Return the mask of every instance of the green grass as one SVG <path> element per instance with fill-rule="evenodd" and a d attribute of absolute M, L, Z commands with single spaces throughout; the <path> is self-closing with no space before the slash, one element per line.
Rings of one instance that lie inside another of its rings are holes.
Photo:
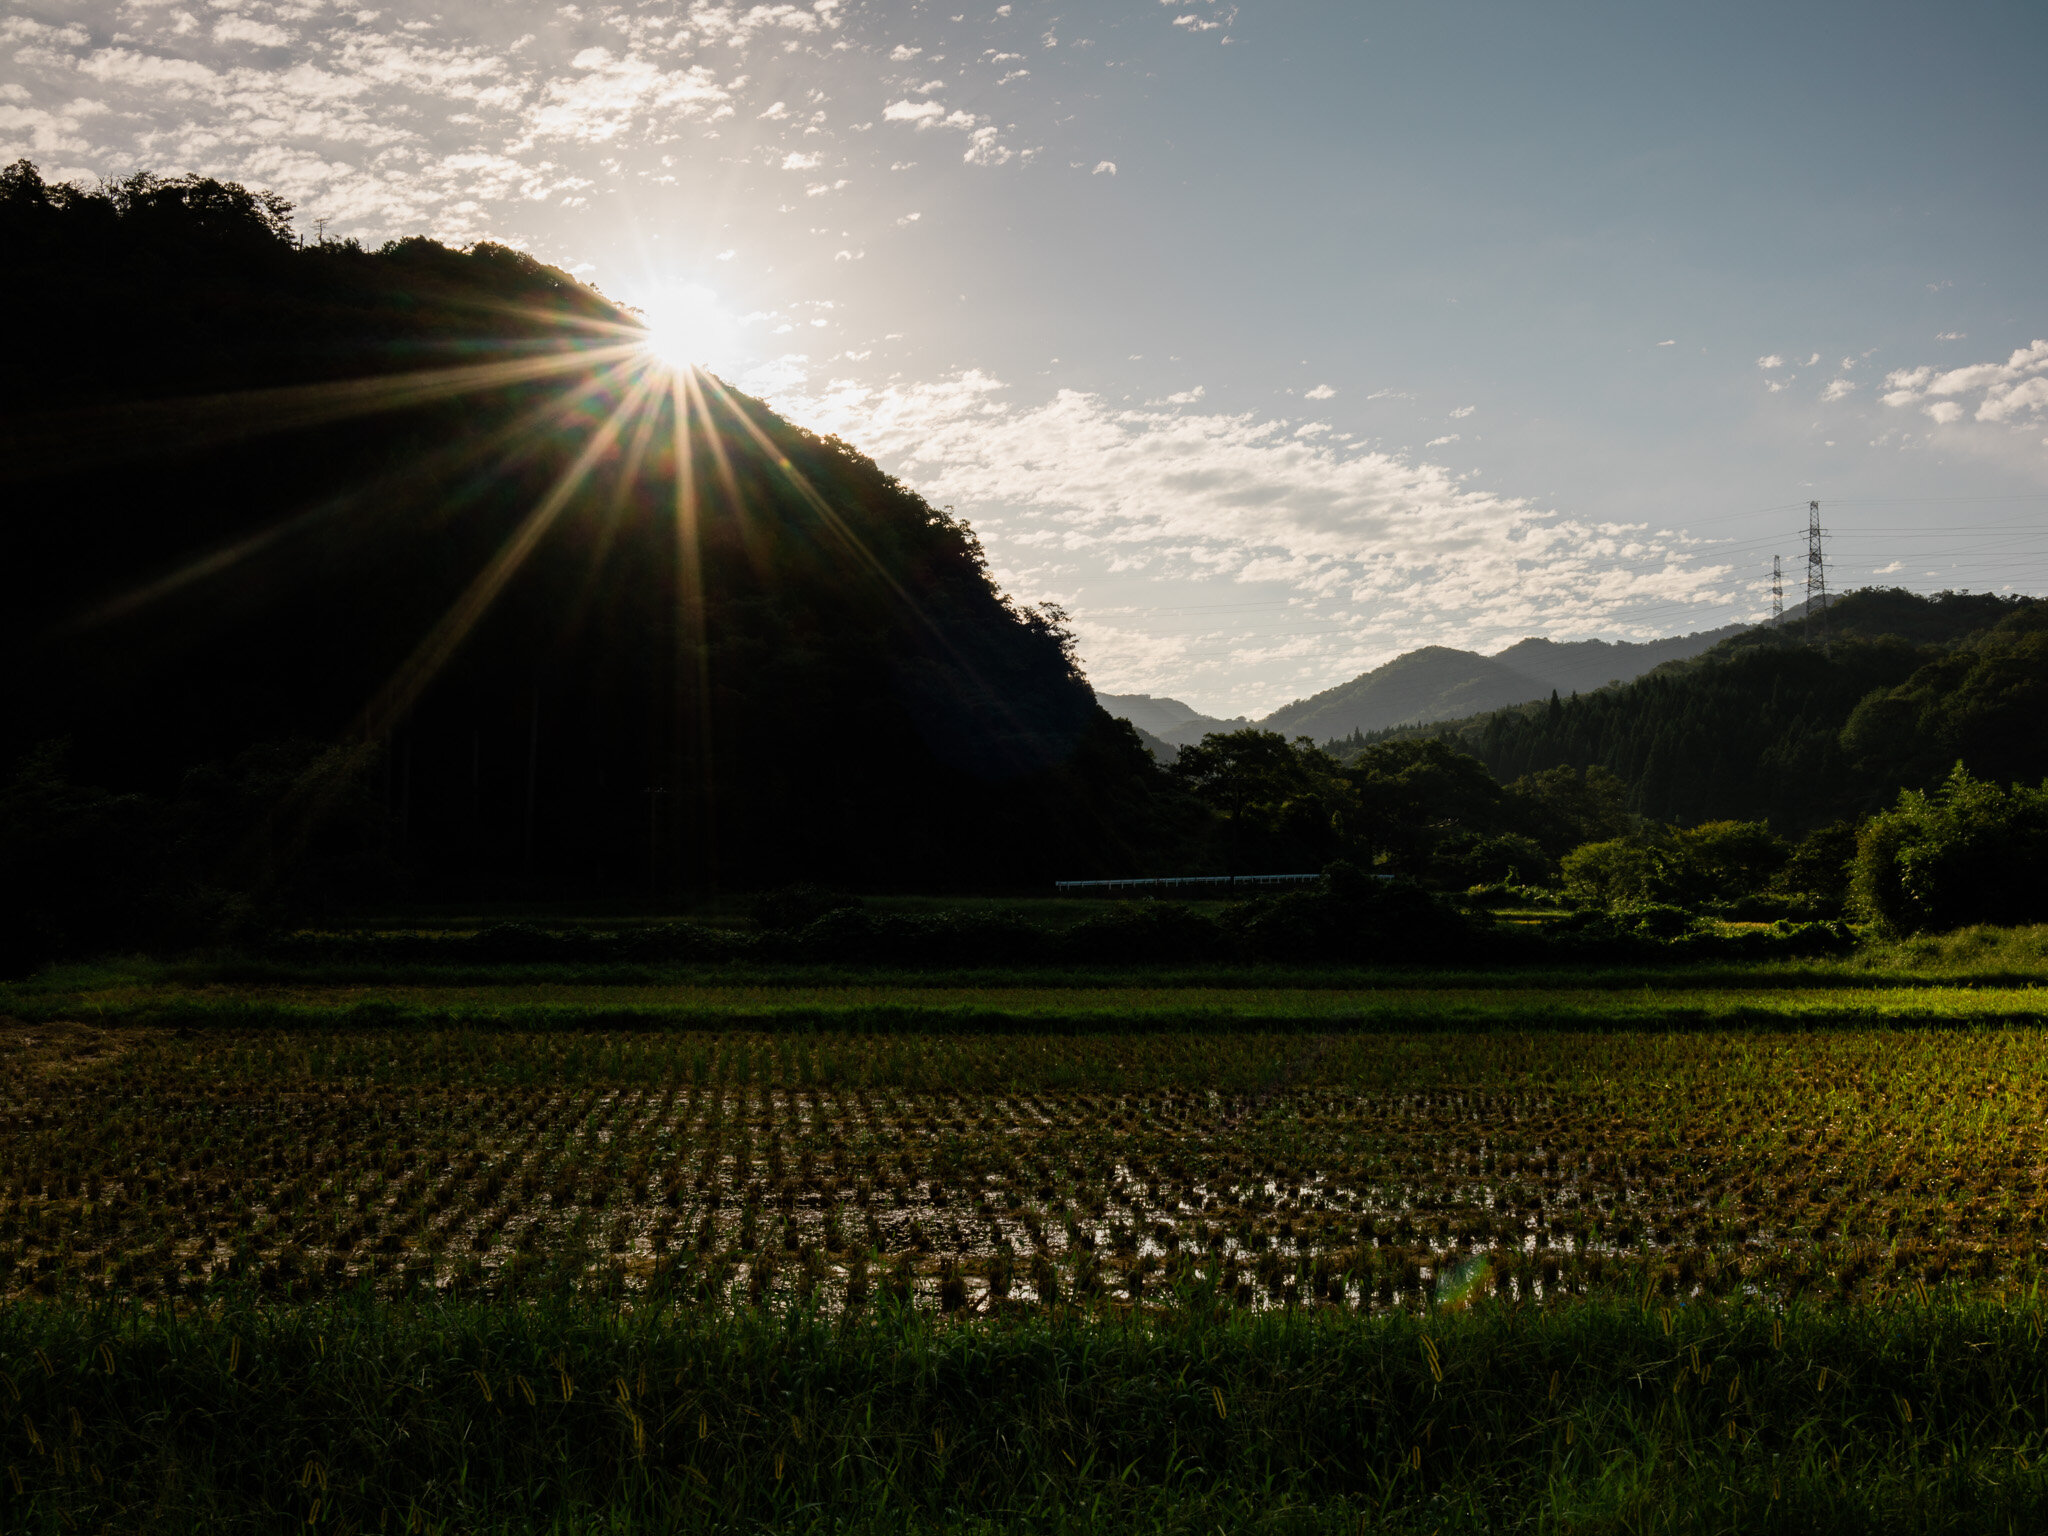
<path fill-rule="evenodd" d="M 643 1009 L 652 997 L 681 1019 L 736 998 L 750 1021 L 782 1007 L 796 1013 L 900 1006 L 915 1012 L 984 1007 L 1019 1016 L 1197 1017 L 1209 1012 L 1274 1021 L 1354 1011 L 1363 1020 L 1392 1013 L 1425 1016 L 1424 994 L 1442 994 L 1452 1020 L 1512 1020 L 1521 1008 L 1592 1022 L 1783 1015 L 1826 1017 L 2037 1017 L 2048 978 L 2048 925 L 2015 929 L 1981 928 L 1887 944 L 1872 941 L 1845 958 L 1661 967 L 1559 966 L 1522 970 L 1250 965 L 926 969 L 832 965 L 585 965 L 287 961 L 233 953 L 159 961 L 140 957 L 61 966 L 0 986 L 0 1016 L 136 1018 L 161 1005 L 187 1009 L 271 1002 L 318 1006 L 318 999 L 386 998 L 407 1007 L 433 995 L 465 1008 L 488 996 L 514 1008 L 563 998 L 581 1007 Z M 1337 1001 L 1308 1001 L 1312 994 L 1352 994 Z"/>
<path fill-rule="evenodd" d="M 1811 1027 L 1857 1025 L 2039 1024 L 2048 1021 L 2048 987 L 1920 978 L 1911 983 L 1692 985 L 1672 976 L 1603 986 L 1401 985 L 1382 975 L 1369 985 L 1204 985 L 1192 979 L 1088 985 L 1019 985 L 1013 980 L 746 978 L 593 981 L 546 974 L 491 981 L 465 975 L 362 982 L 159 980 L 96 973 L 53 977 L 0 994 L 0 1010 L 22 1019 L 207 1026 L 299 1028 L 334 1023 L 461 1026 L 907 1030 L 1114 1029 L 1310 1029 Z"/>
<path fill-rule="evenodd" d="M 203 1315 L 38 1305 L 0 1309 L 1 1522 L 7 1530 L 670 1531 L 1198 1531 L 1903 1532 L 2039 1530 L 2048 1515 L 2048 1352 L 2038 1300 L 1845 1309 L 1599 1304 L 1558 1309 L 1501 1306 L 1366 1318 L 1326 1309 L 1253 1317 L 1216 1309 L 1199 1291 L 1141 1320 L 1073 1314 L 961 1324 L 883 1305 L 845 1321 L 795 1307 L 712 1312 L 687 1306 L 233 1305 Z"/>

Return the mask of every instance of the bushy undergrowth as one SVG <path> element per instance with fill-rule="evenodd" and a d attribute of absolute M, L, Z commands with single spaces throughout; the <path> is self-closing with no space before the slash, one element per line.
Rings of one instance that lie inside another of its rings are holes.
<path fill-rule="evenodd" d="M 1934 975 L 1956 973 L 1976 976 L 2025 975 L 2039 976 L 2048 971 L 2048 923 L 2007 927 L 1987 925 L 1970 926 L 1945 934 L 1926 934 L 1900 940 L 1869 942 L 1856 954 L 1856 964 L 1879 971 L 1912 970 Z"/>
<path fill-rule="evenodd" d="M 801 1309 L 613 1309 L 574 1302 L 529 1308 L 427 1304 L 233 1305 L 209 1314 L 19 1305 L 1 1311 L 0 1521 L 9 1529 L 254 1530 L 1198 1530 L 1895 1531 L 2040 1529 L 2048 1508 L 2043 1452 L 2048 1360 L 2039 1301 L 1773 1312 L 1750 1306 L 1484 1307 L 1369 1318 L 1310 1309 L 1256 1318 L 1213 1312 L 1196 1293 L 1144 1318 L 1071 1315 L 949 1323 L 887 1304 L 844 1322 Z"/>
<path fill-rule="evenodd" d="M 811 895 L 764 901 L 754 930 L 680 922 L 607 930 L 503 922 L 470 934 L 431 932 L 304 933 L 269 945 L 263 953 L 284 961 L 476 964 L 690 964 L 1065 967 L 1229 962 L 1246 965 L 1497 966 L 1603 963 L 1638 964 L 1807 957 L 1846 953 L 1855 941 L 1843 924 L 1784 922 L 1735 934 L 1674 907 L 1587 911 L 1535 927 L 1480 918 L 1408 881 L 1377 881 L 1340 864 L 1317 888 L 1223 906 L 1214 913 L 1177 902 L 1136 900 L 1061 928 L 991 909 L 906 914 L 878 912 L 854 901 Z"/>

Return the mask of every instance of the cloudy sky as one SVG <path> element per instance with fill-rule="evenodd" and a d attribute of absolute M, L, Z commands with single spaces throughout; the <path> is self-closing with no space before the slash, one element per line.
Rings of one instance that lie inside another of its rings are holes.
<path fill-rule="evenodd" d="M 2048 13 L 2023 3 L 1640 5 L 1278 0 L 818 1 L 796 4 L 330 6 L 309 0 L 17 1 L 0 22 L 0 157 L 30 156 L 52 180 L 195 170 L 288 195 L 308 236 L 492 238 L 523 246 L 687 333 L 703 362 L 811 427 L 843 434 L 977 527 L 1008 590 L 1069 608 L 1098 688 L 1171 694 L 1216 714 L 1261 713 L 1419 644 L 1682 633 L 1764 613 L 1771 555 L 1803 575 L 1806 501 L 1822 500 L 1835 583 L 2048 591 Z"/>

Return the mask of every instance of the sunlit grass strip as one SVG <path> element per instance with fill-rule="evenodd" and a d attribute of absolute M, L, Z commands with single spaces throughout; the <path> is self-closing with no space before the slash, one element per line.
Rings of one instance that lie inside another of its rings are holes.
<path fill-rule="evenodd" d="M 619 1312 L 566 1304 L 533 1309 L 362 1304 L 225 1309 L 204 1316 L 35 1306 L 0 1309 L 0 1520 L 8 1528 L 485 1530 L 1238 1528 L 1256 1518 L 1303 1530 L 2040 1530 L 2048 1499 L 2041 1461 L 2048 1410 L 2048 1353 L 2039 1301 L 1806 1310 L 1604 1304 L 1553 1310 L 1497 1307 L 1370 1319 L 1329 1312 L 1214 1316 L 1192 1298 L 1182 1313 L 1133 1322 L 1054 1316 L 1025 1322 L 950 1324 L 887 1307 L 842 1324 L 800 1310 Z"/>
<path fill-rule="evenodd" d="M 1593 1027 L 1616 1028 L 2048 1023 L 2048 987 L 1728 988 L 1552 989 L 1486 988 L 1272 988 L 846 985 L 790 986 L 694 984 L 592 987 L 560 981 L 505 986 L 239 986 L 121 985 L 75 991 L 22 990 L 6 1002 L 18 1018 L 287 1028 L 339 1023 L 413 1024 L 436 1026 L 890 1029 L 1151 1028 L 1182 1030 L 1282 1027 L 1341 1028 Z"/>

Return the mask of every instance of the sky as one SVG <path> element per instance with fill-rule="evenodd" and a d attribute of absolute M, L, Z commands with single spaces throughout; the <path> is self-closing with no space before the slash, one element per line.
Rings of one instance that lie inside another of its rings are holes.
<path fill-rule="evenodd" d="M 338 6 L 308 0 L 16 1 L 0 21 L 0 159 L 32 158 L 50 180 L 199 172 L 283 193 L 307 238 L 495 240 L 518 246 L 640 309 L 710 369 L 814 430 L 839 434 L 976 528 L 997 581 L 1020 602 L 1062 605 L 1099 691 L 1173 696 L 1215 716 L 1260 715 L 1425 643 L 1494 651 L 1522 637 L 1641 639 L 1766 617 L 1772 555 L 1784 560 L 1788 607 L 1805 597 L 1807 503 L 1820 501 L 1830 586 L 2048 592 L 2048 10 L 2037 3 L 1680 5 L 1150 0 L 741 4 Z"/>

